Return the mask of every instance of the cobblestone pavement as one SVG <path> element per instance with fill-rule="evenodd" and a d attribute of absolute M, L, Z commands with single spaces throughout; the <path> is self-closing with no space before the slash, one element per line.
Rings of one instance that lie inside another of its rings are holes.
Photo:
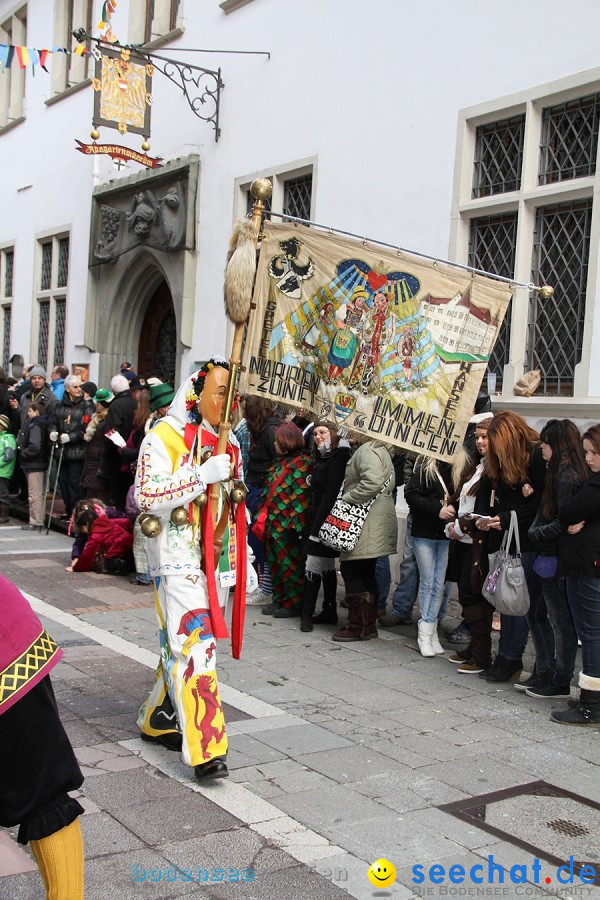
<path fill-rule="evenodd" d="M 550 722 L 548 713 L 559 701 L 536 700 L 514 690 L 511 684 L 493 686 L 475 676 L 460 676 L 444 657 L 426 661 L 417 653 L 415 627 L 381 631 L 379 640 L 343 645 L 330 641 L 331 627 L 316 627 L 312 635 L 299 632 L 299 620 L 275 620 L 248 606 L 242 660 L 232 660 L 226 640 L 220 644 L 219 673 L 230 741 L 228 780 L 200 786 L 176 754 L 140 742 L 135 724 L 137 710 L 152 682 L 157 646 L 152 591 L 116 577 L 65 573 L 71 542 L 61 534 L 21 534 L 17 522 L 0 530 L 0 569 L 25 592 L 66 655 L 52 675 L 62 716 L 86 778 L 83 788 L 86 898 L 183 898 L 195 893 L 209 898 L 336 898 L 472 896 L 600 897 L 600 888 L 574 877 L 573 884 L 561 885 L 548 855 L 600 863 L 600 742 L 597 728 L 565 728 Z M 438 807 L 540 780 L 595 802 L 586 812 L 588 827 L 578 826 L 577 808 L 560 799 L 553 822 L 500 812 L 495 833 L 482 826 L 485 817 L 466 820 Z M 29 852 L 14 843 L 14 829 L 0 830 L 0 900 L 37 900 L 45 895 Z M 366 875 L 369 864 L 382 856 L 397 868 L 397 880 L 384 890 L 372 887 Z M 528 839 L 529 851 L 510 839 L 517 823 Z M 450 866 L 464 867 L 465 883 L 449 881 Z M 430 876 L 431 865 L 443 866 L 444 880 L 436 884 Z M 468 872 L 482 864 L 483 883 L 477 885 Z M 493 886 L 488 882 L 489 857 L 498 865 Z M 208 883 L 183 881 L 186 868 L 197 878 L 208 877 Z M 413 866 L 423 866 L 424 881 L 416 884 Z M 541 859 L 541 875 L 531 868 L 535 856 Z"/>

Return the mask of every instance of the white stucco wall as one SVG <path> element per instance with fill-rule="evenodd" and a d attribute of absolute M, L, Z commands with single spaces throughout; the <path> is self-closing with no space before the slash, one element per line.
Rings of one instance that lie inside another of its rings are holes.
<path fill-rule="evenodd" d="M 253 0 L 227 16 L 215 0 L 180 0 L 186 32 L 169 47 L 156 51 L 222 70 L 221 139 L 215 144 L 212 128 L 195 117 L 176 88 L 160 75 L 155 75 L 151 154 L 167 160 L 197 152 L 201 158 L 199 201 L 197 296 L 192 348 L 184 354 L 183 373 L 192 361 L 226 349 L 221 283 L 224 261 L 234 214 L 235 178 L 316 156 L 314 214 L 318 221 L 445 258 L 449 250 L 458 110 L 592 68 L 597 62 L 600 7 L 596 0 L 578 0 L 567 7 L 561 0 L 506 0 L 502 2 L 375 0 L 367 4 L 340 0 Z M 93 97 L 89 87 L 46 107 L 51 89 L 50 77 L 38 69 L 34 78 L 27 74 L 26 121 L 0 135 L 0 244 L 16 243 L 12 350 L 30 358 L 34 239 L 41 233 L 69 226 L 71 233 L 70 275 L 65 356 L 68 363 L 86 359 L 83 342 L 93 161 L 75 152 L 74 138 L 89 141 Z M 30 0 L 28 7 L 28 46 L 47 47 L 53 43 L 51 0 Z M 268 50 L 272 57 L 179 53 L 178 47 Z M 139 150 L 140 138 L 103 129 L 100 142 L 121 142 Z M 114 31 L 126 43 L 127 1 L 120 0 Z M 99 179 L 119 178 L 109 159 L 99 159 L 96 166 Z M 593 366 L 588 391 L 600 396 L 600 376 Z M 16 7 L 12 1 L 0 0 L 0 20 Z M 595 329 L 591 353 L 600 353 L 600 335 Z"/>

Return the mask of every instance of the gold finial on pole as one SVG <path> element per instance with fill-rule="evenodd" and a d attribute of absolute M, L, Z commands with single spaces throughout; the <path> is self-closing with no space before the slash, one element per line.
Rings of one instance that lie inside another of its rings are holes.
<path fill-rule="evenodd" d="M 540 299 L 544 300 L 550 300 L 554 295 L 555 290 L 553 286 L 549 285 L 544 285 L 540 287 L 538 292 Z"/>

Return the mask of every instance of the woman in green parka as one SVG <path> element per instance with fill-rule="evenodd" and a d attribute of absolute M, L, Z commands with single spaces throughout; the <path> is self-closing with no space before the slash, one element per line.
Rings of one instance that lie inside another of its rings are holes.
<path fill-rule="evenodd" d="M 306 523 L 306 516 L 310 501 L 310 493 L 307 478 L 312 472 L 313 463 L 310 454 L 304 450 L 304 440 L 301 430 L 291 422 L 279 425 L 275 433 L 275 448 L 279 457 L 271 466 L 264 489 L 263 504 L 268 500 L 268 509 L 265 533 L 266 555 L 273 587 L 273 602 L 262 608 L 263 614 L 284 618 L 300 616 L 304 590 L 303 534 Z"/>
<path fill-rule="evenodd" d="M 347 626 L 331 636 L 334 641 L 345 642 L 364 640 L 377 636 L 378 591 L 375 573 L 377 558 L 397 553 L 398 525 L 392 493 L 395 486 L 394 470 L 390 454 L 386 446 L 368 439 L 354 453 L 347 464 L 342 501 L 364 504 L 374 499 L 362 528 L 356 547 L 349 553 L 342 552 L 340 556 L 340 568 L 346 591 L 345 600 L 349 615 Z"/>

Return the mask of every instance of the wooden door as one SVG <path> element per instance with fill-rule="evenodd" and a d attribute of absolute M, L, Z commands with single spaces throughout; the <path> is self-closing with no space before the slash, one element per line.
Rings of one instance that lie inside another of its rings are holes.
<path fill-rule="evenodd" d="M 167 285 L 164 280 L 155 291 L 150 300 L 143 322 L 140 335 L 137 373 L 145 377 L 155 374 L 175 387 L 177 355 L 177 336 L 176 319 L 171 294 Z"/>

